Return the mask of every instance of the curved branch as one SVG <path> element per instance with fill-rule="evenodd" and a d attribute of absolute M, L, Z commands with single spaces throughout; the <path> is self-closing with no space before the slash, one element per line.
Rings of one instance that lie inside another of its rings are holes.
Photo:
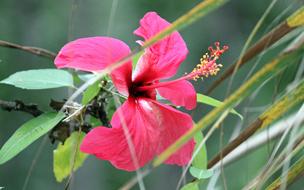
<path fill-rule="evenodd" d="M 9 48 L 17 49 L 31 53 L 39 56 L 48 58 L 52 60 L 54 60 L 56 56 L 56 53 L 50 51 L 42 48 L 36 47 L 24 46 L 17 44 L 1 40 L 0 41 L 0 46 L 6 47 Z"/>

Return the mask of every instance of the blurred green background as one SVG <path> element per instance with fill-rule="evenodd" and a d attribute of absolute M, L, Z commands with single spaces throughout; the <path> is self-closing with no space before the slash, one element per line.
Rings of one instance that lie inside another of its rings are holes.
<path fill-rule="evenodd" d="M 41 47 L 56 52 L 67 42 L 80 37 L 108 35 L 123 40 L 132 48 L 138 46 L 135 42 L 138 38 L 132 34 L 138 26 L 139 21 L 147 11 L 156 11 L 164 18 L 171 22 L 196 5 L 200 0 L 117 0 L 117 8 L 111 23 L 110 19 L 112 0 L 0 0 L 0 39 L 24 45 Z M 241 0 L 232 0 L 224 6 L 181 31 L 182 35 L 190 50 L 187 59 L 180 69 L 179 75 L 192 70 L 208 47 L 216 41 L 229 45 L 230 49 L 221 60 L 225 69 L 237 59 L 246 40 L 256 23 L 268 6 L 271 0 L 263 0 L 247 1 Z M 107 162 L 98 160 L 91 155 L 76 173 L 71 184 L 73 190 L 117 189 L 135 174 L 117 170 Z M 239 189 L 255 176 L 260 167 L 265 163 L 270 154 L 273 143 L 268 144 L 249 154 L 226 168 L 225 173 L 228 189 Z M 17 190 L 22 188 L 33 159 L 42 140 L 41 138 L 16 157 L 0 167 L 0 187 L 10 190 Z M 0 80 L 1 80 L 18 71 L 42 68 L 54 68 L 52 61 L 17 50 L 0 47 Z M 48 140 L 35 164 L 28 185 L 27 190 L 45 190 L 64 189 L 65 183 L 57 183 L 52 173 L 52 152 L 56 145 L 52 145 Z M 28 103 L 37 103 L 42 110 L 50 110 L 48 106 L 50 99 L 60 100 L 69 96 L 68 89 L 43 90 L 35 91 L 21 90 L 10 86 L 0 85 L 0 100 L 22 100 Z M 175 189 L 182 171 L 179 167 L 163 165 L 152 172 L 144 181 L 147 189 L 151 190 L 168 189 Z M 250 105 L 242 104 L 236 108 L 239 112 L 244 112 L 244 106 L 256 107 L 269 105 L 275 96 L 275 88 L 279 86 L 279 92 L 291 81 L 297 68 L 290 68 L 279 84 L 276 78 L 264 86 Z M 257 34 L 256 39 L 267 32 L 298 7 L 300 1 L 284 0 L 279 0 Z M 0 142 L 1 146 L 19 126 L 33 117 L 24 113 L 14 112 L 7 112 L 0 110 Z M 230 115 L 224 125 L 224 135 L 223 144 L 226 144 L 232 133 L 240 121 L 236 116 Z M 216 132 L 207 143 L 207 148 L 210 158 L 218 151 L 221 145 L 219 132 Z M 233 90 L 241 84 L 252 66 L 247 66 L 238 73 L 233 82 Z M 200 105 L 192 112 L 195 122 L 212 109 L 205 105 Z M 194 83 L 198 92 L 204 93 L 215 77 Z M 225 98 L 227 81 L 212 93 L 212 97 L 222 100 Z M 259 112 L 250 112 L 244 122 L 243 127 L 255 118 Z M 296 189 L 304 185 L 299 182 L 290 188 Z M 270 55 L 266 54 L 257 68 L 262 66 L 263 60 L 267 60 Z M 223 189 L 220 178 L 218 189 Z M 280 50 L 274 50 L 273 54 Z"/>

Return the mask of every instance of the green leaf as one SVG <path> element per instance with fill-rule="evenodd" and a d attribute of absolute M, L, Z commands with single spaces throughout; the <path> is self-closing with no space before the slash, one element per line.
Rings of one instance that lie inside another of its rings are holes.
<path fill-rule="evenodd" d="M 75 165 L 74 166 L 73 170 L 76 171 L 83 163 L 87 157 L 89 155 L 79 151 L 79 149 L 81 142 L 85 135 L 85 133 L 73 132 L 69 138 L 67 138 L 64 144 L 58 144 L 58 146 L 56 150 L 54 150 L 53 155 L 54 157 L 53 168 L 56 180 L 60 182 L 65 178 L 70 175 L 73 165 Z M 75 156 L 75 149 L 77 145 L 77 153 Z"/>
<path fill-rule="evenodd" d="M 29 89 L 33 90 L 38 89 L 46 89 L 62 87 L 70 87 L 74 88 L 73 81 L 73 76 L 68 72 L 63 70 L 53 69 L 40 69 L 36 70 L 31 70 L 18 72 L 13 74 L 7 78 L 1 81 L 0 82 L 1 83 L 6 84 L 25 89 Z"/>
<path fill-rule="evenodd" d="M 200 169 L 207 169 L 207 161 L 208 163 L 207 154 L 206 145 L 204 144 L 201 148 L 198 153 L 195 157 L 192 163 L 192 167 L 193 166 Z M 203 140 L 203 136 L 201 132 L 199 132 L 195 134 L 194 139 L 196 143 L 195 147 L 195 151 L 193 152 L 196 152 L 199 147 L 200 144 Z"/>
<path fill-rule="evenodd" d="M 189 171 L 190 171 L 190 174 L 194 177 L 198 179 L 205 179 L 210 178 L 213 174 L 213 170 L 209 169 L 208 170 L 204 169 L 200 169 L 192 166 Z"/>
<path fill-rule="evenodd" d="M 114 98 L 109 98 L 111 99 L 108 99 L 106 106 L 107 119 L 108 118 L 110 120 L 115 112 L 117 108 L 116 107 L 115 103 Z"/>
<path fill-rule="evenodd" d="M 223 103 L 220 101 L 208 96 L 201 94 L 197 93 L 197 102 L 209 105 L 214 107 L 218 107 L 222 105 Z M 234 109 L 233 109 L 229 112 L 236 115 L 242 120 L 243 120 L 243 116 Z"/>
<path fill-rule="evenodd" d="M 85 73 L 87 74 L 79 74 L 78 76 L 80 80 L 81 78 L 81 80 L 86 82 L 87 81 L 94 77 L 96 77 L 96 75 L 94 74 L 89 74 Z"/>
<path fill-rule="evenodd" d="M 93 116 L 90 116 L 89 118 L 89 122 L 92 126 L 93 127 L 101 126 L 102 124 L 102 122 L 100 120 Z"/>
<path fill-rule="evenodd" d="M 46 133 L 60 122 L 65 116 L 62 112 L 57 113 L 51 112 L 50 113 L 46 113 L 41 115 L 40 116 L 29 121 L 22 125 L 9 139 L 3 146 L 0 151 L 0 164 L 2 164 L 9 160 L 15 156 L 33 142 Z"/>
<path fill-rule="evenodd" d="M 74 85 L 78 85 L 82 83 L 83 81 L 79 76 L 77 72 L 73 70 L 72 69 L 71 74 L 73 77 L 73 79 Z"/>
<path fill-rule="evenodd" d="M 100 81 L 96 81 L 95 83 L 90 86 L 84 91 L 82 99 L 82 104 L 85 105 L 89 103 L 93 98 L 97 96 L 99 92 L 101 87 L 100 86 Z"/>
<path fill-rule="evenodd" d="M 198 181 L 194 181 L 196 182 L 192 182 L 187 184 L 180 189 L 182 190 L 199 190 L 199 185 Z"/>

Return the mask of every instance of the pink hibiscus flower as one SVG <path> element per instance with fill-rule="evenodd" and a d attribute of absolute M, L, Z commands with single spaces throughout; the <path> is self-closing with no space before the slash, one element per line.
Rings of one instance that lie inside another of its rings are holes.
<path fill-rule="evenodd" d="M 156 100 L 157 91 L 163 98 L 167 99 L 177 106 L 183 106 L 187 109 L 193 109 L 196 105 L 196 93 L 191 83 L 186 80 L 191 79 L 196 79 L 202 76 L 208 76 L 208 74 L 216 74 L 220 65 L 215 63 L 216 59 L 224 52 L 226 48 L 220 49 L 218 43 L 216 50 L 210 49 L 212 55 L 203 57 L 200 65 L 189 74 L 173 81 L 160 82 L 160 80 L 169 78 L 175 75 L 181 63 L 186 57 L 188 51 L 184 41 L 178 32 L 174 32 L 169 36 L 147 49 L 138 62 L 135 70 L 132 74 L 132 62 L 130 61 L 125 63 L 110 74 L 113 82 L 119 93 L 128 97 L 126 101 L 116 110 L 111 121 L 112 128 L 102 127 L 96 127 L 89 132 L 84 139 L 81 145 L 80 150 L 86 153 L 94 154 L 97 158 L 110 161 L 117 168 L 129 171 L 135 170 L 152 160 L 154 156 L 159 154 L 188 130 L 193 127 L 193 122 L 190 116 L 167 105 L 161 103 Z M 92 72 L 97 72 L 126 56 L 130 53 L 129 47 L 123 42 L 117 39 L 106 37 L 90 37 L 75 40 L 65 45 L 61 50 L 55 60 L 55 65 L 59 68 L 67 67 Z M 139 28 L 133 33 L 147 40 L 171 24 L 159 16 L 154 12 L 149 12 L 141 19 Z M 181 166 L 187 164 L 191 158 L 195 143 L 191 140 L 178 151 L 169 158 L 165 163 L 170 164 L 176 164 Z M 144 42 L 139 41 L 140 45 Z"/>

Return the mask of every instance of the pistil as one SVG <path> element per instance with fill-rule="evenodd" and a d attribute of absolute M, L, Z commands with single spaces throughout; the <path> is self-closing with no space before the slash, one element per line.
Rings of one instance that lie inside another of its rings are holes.
<path fill-rule="evenodd" d="M 221 64 L 217 64 L 216 62 L 223 53 L 227 50 L 228 50 L 228 46 L 223 46 L 223 48 L 220 48 L 220 43 L 216 41 L 214 50 L 212 46 L 208 47 L 209 53 L 204 54 L 202 58 L 200 60 L 200 64 L 199 64 L 194 68 L 192 72 L 184 76 L 177 79 L 171 81 L 159 82 L 149 85 L 144 86 L 140 86 L 135 89 L 138 91 L 142 91 L 149 90 L 169 85 L 178 82 L 182 80 L 192 80 L 197 81 L 197 79 L 210 76 L 216 75 L 222 66 Z"/>

